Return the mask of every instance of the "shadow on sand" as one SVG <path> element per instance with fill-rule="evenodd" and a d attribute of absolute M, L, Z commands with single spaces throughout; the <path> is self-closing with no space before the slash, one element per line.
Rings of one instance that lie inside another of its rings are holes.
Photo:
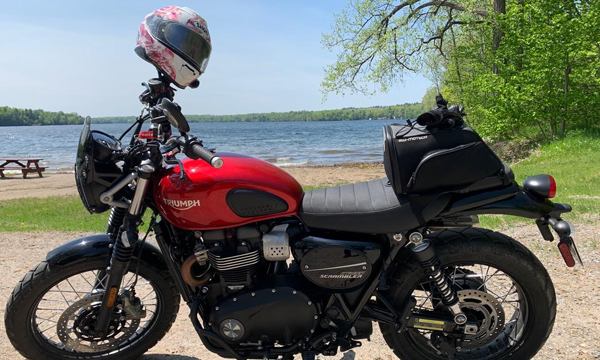
<path fill-rule="evenodd" d="M 139 358 L 139 360 L 201 360 L 201 359 L 194 357 L 184 355 L 168 354 L 150 354 L 148 355 L 144 355 Z"/>
<path fill-rule="evenodd" d="M 182 355 L 162 354 L 152 354 L 150 355 L 144 355 L 138 359 L 141 360 L 201 360 L 201 359 L 194 357 Z M 341 360 L 356 360 L 356 353 L 351 350 L 342 355 Z M 299 355 L 296 356 L 299 357 Z"/>

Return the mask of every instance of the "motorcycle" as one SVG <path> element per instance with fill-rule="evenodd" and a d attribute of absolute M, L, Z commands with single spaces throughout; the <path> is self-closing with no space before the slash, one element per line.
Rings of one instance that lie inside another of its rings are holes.
<path fill-rule="evenodd" d="M 80 238 L 53 250 L 18 283 L 8 301 L 5 317 L 6 332 L 14 347 L 27 359 L 135 359 L 157 343 L 171 329 L 182 299 L 190 309 L 190 319 L 203 345 L 218 356 L 239 359 L 293 359 L 296 353 L 306 360 L 320 354 L 331 356 L 359 346 L 373 335 L 373 322 L 378 324 L 386 342 L 400 359 L 531 359 L 551 333 L 557 309 L 554 287 L 546 269 L 528 248 L 506 235 L 477 227 L 479 214 L 505 214 L 534 219 L 545 241 L 553 241 L 552 228 L 559 238 L 558 248 L 569 267 L 581 261 L 571 234 L 574 228 L 560 216 L 571 211 L 570 205 L 551 202 L 557 187 L 550 175 L 536 175 L 517 185 L 507 166 L 501 172 L 503 182 L 451 189 L 446 186 L 454 177 L 441 170 L 455 150 L 443 150 L 434 157 L 430 151 L 422 160 L 443 159 L 434 165 L 436 183 L 419 187 L 425 177 L 413 171 L 410 183 L 395 187 L 399 175 L 385 166 L 389 178 L 304 192 L 298 182 L 283 170 L 258 159 L 234 153 L 215 152 L 192 134 L 167 78 L 152 78 L 139 98 L 144 108 L 134 124 L 118 138 L 91 128 L 91 118 L 85 120 L 77 151 L 75 174 L 80 197 L 90 214 L 110 212 L 106 233 Z M 448 118 L 453 120 L 437 130 L 412 123 L 401 133 L 387 131 L 388 140 L 403 146 L 422 144 L 433 134 L 459 134 L 447 132 L 466 128 L 455 111 Z M 478 148 L 469 159 L 485 150 L 482 144 L 456 147 L 461 151 Z M 158 248 L 145 240 L 153 231 Z M 394 150 L 386 146 L 386 156 L 394 158 Z M 122 140 L 133 129 L 128 146 Z M 419 128 L 418 137 L 405 137 Z M 410 157 L 389 160 L 405 163 Z M 444 113 L 433 114 L 443 123 Z M 144 237 L 138 234 L 148 224 Z M 484 161 L 474 165 L 485 169 Z M 141 131 L 149 121 L 149 130 Z"/>

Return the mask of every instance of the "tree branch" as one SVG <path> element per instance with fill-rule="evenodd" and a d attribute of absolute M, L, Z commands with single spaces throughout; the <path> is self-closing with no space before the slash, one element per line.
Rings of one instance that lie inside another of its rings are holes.
<path fill-rule="evenodd" d="M 432 6 L 442 7 L 446 7 L 454 10 L 461 11 L 466 11 L 466 7 L 463 5 L 443 0 L 434 0 L 420 5 L 412 12 L 417 12 L 424 8 Z M 400 11 L 408 6 L 411 6 L 420 1 L 418 0 L 408 0 L 398 5 L 387 15 L 380 21 L 385 30 L 389 24 L 389 22 L 394 15 Z M 488 17 L 488 10 L 482 9 L 475 9 L 470 11 L 476 15 L 484 17 Z"/>

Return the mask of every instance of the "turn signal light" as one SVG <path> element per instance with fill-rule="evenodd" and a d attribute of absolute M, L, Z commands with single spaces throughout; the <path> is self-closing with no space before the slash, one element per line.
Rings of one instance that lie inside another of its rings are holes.
<path fill-rule="evenodd" d="M 523 188 L 531 194 L 533 194 L 543 199 L 554 198 L 556 194 L 556 182 L 554 178 L 550 175 L 543 174 L 545 175 L 537 175 L 527 178 L 523 183 Z"/>

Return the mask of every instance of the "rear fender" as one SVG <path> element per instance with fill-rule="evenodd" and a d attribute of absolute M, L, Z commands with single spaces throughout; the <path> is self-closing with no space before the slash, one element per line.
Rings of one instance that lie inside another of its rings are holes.
<path fill-rule="evenodd" d="M 48 253 L 45 260 L 50 264 L 48 265 L 63 266 L 76 262 L 94 260 L 100 258 L 105 258 L 108 262 L 111 251 L 109 246 L 111 243 L 107 234 L 98 234 L 80 238 L 64 244 Z M 141 246 L 141 251 L 140 259 L 162 270 L 168 270 L 165 260 L 159 249 L 145 241 L 142 246 L 140 241 L 134 254 L 138 255 L 139 247 Z"/>
<path fill-rule="evenodd" d="M 439 215 L 442 217 L 453 217 L 470 215 L 491 214 L 497 214 L 510 215 L 534 219 L 546 216 L 559 217 L 563 213 L 569 212 L 572 210 L 570 205 L 566 204 L 554 203 L 549 200 L 540 200 L 531 196 L 520 186 L 515 185 L 508 188 L 482 193 L 464 198 L 451 204 L 447 210 Z"/>

